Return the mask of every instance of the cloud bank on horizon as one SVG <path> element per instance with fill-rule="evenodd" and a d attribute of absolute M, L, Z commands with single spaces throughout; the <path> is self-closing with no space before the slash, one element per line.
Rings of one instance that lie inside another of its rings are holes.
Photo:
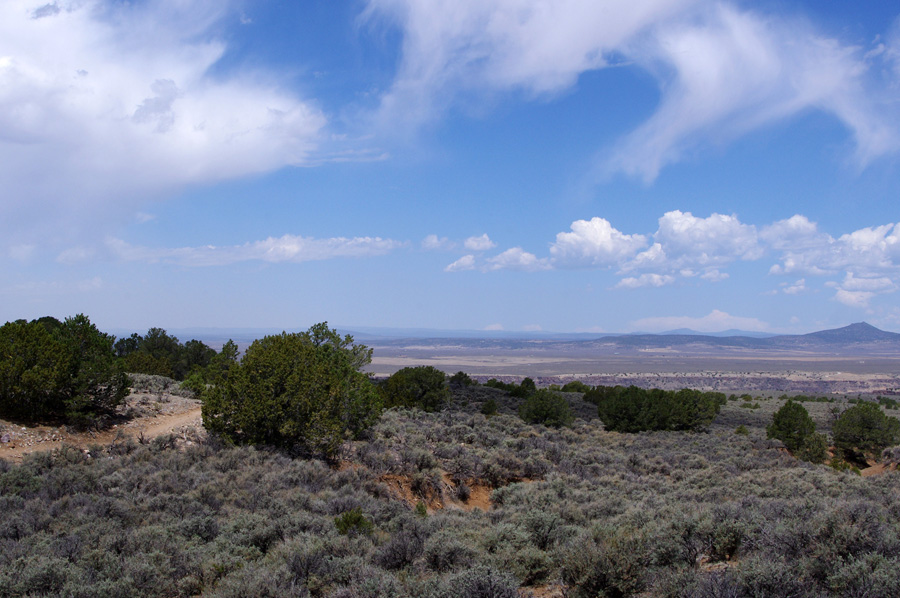
<path fill-rule="evenodd" d="M 900 328 L 900 310 L 890 301 L 900 284 L 900 226 L 895 195 L 900 134 L 900 26 L 897 13 L 853 22 L 812 2 L 779 12 L 722 0 L 457 0 L 365 0 L 356 12 L 331 5 L 303 36 L 283 24 L 313 20 L 304 8 L 231 0 L 165 0 L 122 4 L 105 0 L 10 0 L 0 5 L 0 259 L 0 291 L 12 319 L 31 309 L 62 310 L 67 293 L 86 311 L 106 309 L 124 289 L 112 283 L 118 276 L 151 293 L 168 275 L 210 267 L 222 278 L 263 275 L 274 291 L 303 264 L 330 263 L 296 290 L 297 303 L 282 313 L 247 307 L 205 312 L 184 307 L 183 322 L 216 316 L 255 324 L 256 313 L 311 319 L 333 305 L 329 319 L 366 324 L 477 327 L 478 319 L 510 328 L 578 329 L 614 327 L 595 320 L 590 304 L 600 294 L 638 328 L 665 307 L 687 321 L 721 313 L 754 330 L 820 326 L 861 312 L 883 326 Z M 783 180 L 761 181 L 742 169 L 764 159 L 754 143 L 781 157 L 801 153 L 809 163 Z M 717 175 L 708 161 L 746 175 L 732 184 L 754 188 L 731 201 L 721 183 L 701 198 L 689 177 Z M 544 277 L 566 291 L 508 305 L 502 284 L 532 285 Z M 816 195 L 831 187 L 863 206 L 849 219 Z M 332 281 L 352 274 L 376 291 L 356 300 Z M 794 178 L 810 181 L 809 196 L 773 199 Z M 572 178 L 591 180 L 588 201 L 572 191 Z M 185 277 L 191 296 L 203 296 L 202 277 Z M 501 191 L 514 177 L 524 181 L 515 196 Z M 383 308 L 371 322 L 365 299 Z M 475 159 L 482 146 L 501 150 Z M 783 141 L 804 140 L 803 152 Z M 209 194 L 228 196 L 217 208 Z"/>

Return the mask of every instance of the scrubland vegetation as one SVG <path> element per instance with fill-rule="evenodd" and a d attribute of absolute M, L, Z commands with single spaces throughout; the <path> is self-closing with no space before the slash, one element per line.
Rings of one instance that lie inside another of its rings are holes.
<path fill-rule="evenodd" d="M 265 341 L 254 358 L 234 362 L 201 390 L 209 404 L 232 405 L 221 409 L 204 406 L 210 419 L 238 405 L 251 376 L 279 391 L 266 409 L 317 418 L 340 430 L 340 444 L 315 458 L 285 449 L 285 437 L 251 436 L 240 423 L 233 431 L 194 438 L 190 445 L 169 436 L 140 444 L 128 439 L 86 451 L 69 447 L 28 456 L 20 466 L 0 462 L 0 596 L 263 596 L 501 598 L 527 595 L 581 597 L 900 596 L 900 481 L 890 465 L 900 458 L 895 403 L 753 397 L 758 409 L 743 408 L 744 398 L 692 392 L 662 394 L 638 389 L 536 389 L 532 383 L 478 385 L 462 373 L 440 381 L 430 369 L 410 368 L 392 382 L 382 380 L 363 392 L 372 419 L 359 426 L 349 392 L 363 383 L 352 375 L 323 412 L 298 410 L 291 397 L 304 396 L 298 372 L 325 372 L 311 366 L 336 363 L 352 374 L 366 358 L 366 349 L 332 336 L 325 326 L 283 341 Z M 795 458 L 805 438 L 818 434 L 836 449 L 832 467 Z M 885 474 L 861 478 L 851 466 L 874 456 L 886 462 Z M 642 423 L 642 432 L 611 432 L 603 414 Z M 302 425 L 296 424 L 298 444 L 310 448 Z M 274 357 L 269 377 L 259 373 L 269 365 L 262 347 Z"/>

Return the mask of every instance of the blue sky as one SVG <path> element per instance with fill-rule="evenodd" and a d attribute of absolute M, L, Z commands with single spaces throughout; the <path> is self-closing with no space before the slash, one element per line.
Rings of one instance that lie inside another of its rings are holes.
<path fill-rule="evenodd" d="M 0 320 L 85 313 L 102 328 L 263 327 L 297 329 L 325 319 L 334 325 L 560 331 L 659 331 L 678 328 L 804 332 L 862 321 L 900 332 L 900 9 L 888 2 L 731 2 L 700 0 L 456 0 L 265 1 L 215 0 L 104 1 L 100 0 L 6 0 L 0 11 Z"/>

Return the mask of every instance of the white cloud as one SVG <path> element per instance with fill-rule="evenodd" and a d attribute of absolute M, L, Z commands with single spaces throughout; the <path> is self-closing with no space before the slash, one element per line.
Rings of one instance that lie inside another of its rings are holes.
<path fill-rule="evenodd" d="M 496 270 L 507 269 L 523 271 L 533 271 L 548 270 L 552 267 L 546 258 L 537 258 L 534 254 L 524 251 L 521 247 L 516 247 L 507 250 L 500 254 L 487 260 L 486 270 Z"/>
<path fill-rule="evenodd" d="M 787 274 L 800 273 L 814 275 L 827 275 L 847 271 L 870 275 L 887 272 L 897 272 L 900 267 L 900 224 L 890 223 L 882 226 L 868 227 L 842 235 L 836 239 L 829 235 L 818 231 L 813 224 L 804 228 L 804 234 L 793 236 L 790 227 L 784 226 L 784 220 L 764 229 L 762 237 L 781 252 L 780 263 L 773 266 L 770 271 L 774 274 Z M 802 217 L 795 216 L 792 220 Z"/>
<path fill-rule="evenodd" d="M 496 243 L 494 243 L 486 233 L 480 236 L 473 236 L 466 239 L 464 243 L 465 248 L 470 251 L 485 251 L 496 247 Z"/>
<path fill-rule="evenodd" d="M 56 261 L 63 264 L 72 264 L 84 262 L 93 257 L 96 253 L 93 248 L 84 246 L 75 246 L 63 250 L 57 257 Z"/>
<path fill-rule="evenodd" d="M 721 271 L 722 267 L 739 260 L 756 260 L 764 254 L 764 248 L 759 244 L 756 226 L 744 224 L 734 215 L 713 214 L 705 218 L 695 217 L 692 213 L 675 210 L 665 213 L 658 221 L 658 229 L 653 236 L 655 243 L 629 261 L 619 263 L 623 273 L 645 270 L 685 277 L 699 276 L 708 281 L 720 281 L 728 278 L 728 274 Z"/>
<path fill-rule="evenodd" d="M 713 282 L 717 282 L 728 279 L 731 276 L 727 273 L 723 273 L 716 269 L 712 269 L 705 272 L 701 275 L 701 278 Z"/>
<path fill-rule="evenodd" d="M 503 324 L 495 323 L 489 325 L 484 328 L 485 331 L 500 331 L 504 330 Z"/>
<path fill-rule="evenodd" d="M 695 217 L 689 212 L 675 210 L 665 213 L 659 220 L 659 227 L 654 236 L 655 241 L 661 245 L 670 262 L 680 267 L 690 265 L 702 267 L 719 264 L 724 264 L 737 260 L 753 260 L 761 257 L 763 250 L 759 245 L 755 226 L 741 223 L 735 215 L 725 215 L 714 213 L 706 218 Z"/>
<path fill-rule="evenodd" d="M 627 277 L 620 280 L 615 286 L 615 288 L 633 289 L 643 287 L 662 287 L 674 283 L 676 279 L 670 275 L 662 275 L 654 273 L 644 273 L 637 277 Z"/>
<path fill-rule="evenodd" d="M 770 331 L 770 326 L 765 322 L 755 318 L 733 316 L 723 311 L 714 310 L 707 315 L 702 317 L 679 316 L 655 317 L 637 320 L 631 323 L 630 329 L 652 332 L 657 332 L 676 329 L 686 328 L 702 332 L 716 332 L 734 329 L 750 331 Z"/>
<path fill-rule="evenodd" d="M 897 122 L 892 108 L 880 102 L 866 83 L 867 64 L 862 51 L 823 36 L 798 19 L 784 19 L 741 10 L 723 2 L 710 2 L 691 19 L 669 22 L 657 29 L 657 34 L 636 41 L 628 54 L 639 64 L 658 76 L 663 94 L 659 109 L 649 120 L 623 140 L 607 166 L 653 181 L 662 167 L 681 159 L 687 151 L 704 144 L 729 142 L 751 130 L 791 117 L 807 109 L 821 110 L 838 118 L 851 132 L 856 142 L 856 159 L 860 166 L 883 154 L 897 150 Z"/>
<path fill-rule="evenodd" d="M 452 248 L 454 244 L 445 237 L 439 237 L 435 234 L 430 234 L 424 238 L 421 244 L 422 248 L 426 250 L 439 250 Z"/>
<path fill-rule="evenodd" d="M 898 149 L 898 125 L 891 94 L 874 73 L 883 65 L 896 68 L 900 34 L 890 36 L 889 51 L 873 54 L 822 35 L 802 19 L 745 10 L 730 2 L 709 0 L 561 0 L 552 3 L 529 0 L 368 0 L 368 16 L 383 16 L 398 26 L 403 36 L 401 66 L 392 87 L 381 98 L 380 116 L 386 129 L 413 128 L 435 120 L 453 106 L 480 107 L 500 93 L 520 92 L 542 98 L 572 89 L 584 72 L 628 63 L 656 77 L 662 95 L 656 112 L 612 150 L 604 168 L 653 180 L 664 166 L 680 160 L 695 148 L 729 142 L 754 129 L 776 123 L 806 111 L 817 110 L 835 116 L 854 137 L 858 165 Z"/>
<path fill-rule="evenodd" d="M 761 227 L 741 222 L 737 216 L 714 213 L 704 218 L 674 209 L 661 217 L 651 245 L 646 247 L 648 235 L 622 233 L 601 217 L 572 222 L 571 232 L 560 232 L 550 247 L 550 258 L 542 258 L 517 247 L 487 260 L 484 270 L 514 269 L 532 271 L 581 266 L 595 268 L 616 267 L 621 278 L 614 288 L 630 289 L 671 285 L 681 278 L 697 278 L 710 282 L 720 282 L 731 278 L 725 268 L 737 261 L 757 261 L 775 252 L 778 262 L 770 268 L 770 274 L 828 277 L 845 274 L 843 282 L 832 280 L 825 285 L 839 290 L 838 300 L 849 305 L 866 305 L 873 297 L 892 292 L 900 285 L 900 224 L 888 224 L 858 229 L 835 238 L 818 230 L 817 225 L 804 216 L 798 215 Z M 795 282 L 782 284 L 780 290 L 787 294 L 798 294 L 808 290 L 806 278 L 798 278 Z M 474 257 L 464 265 L 468 268 L 476 267 Z M 775 295 L 780 291 L 774 290 L 768 294 Z"/>
<path fill-rule="evenodd" d="M 475 268 L 475 259 L 474 255 L 465 255 L 444 268 L 444 272 L 453 272 L 471 270 Z"/>
<path fill-rule="evenodd" d="M 627 39 L 692 4 L 696 0 L 608 0 L 602 3 L 589 0 L 561 0 L 551 3 L 528 0 L 458 0 L 450 3 L 437 0 L 368 0 L 369 17 L 385 16 L 399 26 L 403 35 L 403 56 L 398 75 L 391 88 L 382 98 L 381 118 L 392 126 L 414 127 L 435 120 L 451 105 L 468 94 L 484 95 L 499 91 L 521 90 L 533 95 L 555 94 L 570 88 L 584 71 L 605 67 L 608 62 L 606 54 L 620 49 Z"/>
<path fill-rule="evenodd" d="M 321 239 L 290 235 L 276 238 L 270 237 L 264 240 L 233 246 L 220 247 L 210 246 L 161 249 L 133 246 L 119 239 L 109 239 L 106 246 L 117 258 L 126 261 L 157 262 L 169 262 L 187 266 L 219 266 L 247 261 L 261 261 L 273 263 L 288 262 L 296 263 L 341 258 L 359 258 L 383 255 L 403 246 L 402 242 L 376 237 L 333 238 Z"/>
<path fill-rule="evenodd" d="M 584 220 L 573 221 L 570 232 L 562 232 L 557 234 L 555 243 L 551 245 L 550 251 L 554 265 L 563 267 L 586 266 L 599 267 L 615 265 L 632 256 L 640 249 L 646 246 L 648 240 L 642 235 L 626 235 L 611 226 L 607 220 L 599 217 L 594 217 L 590 221 Z"/>
<path fill-rule="evenodd" d="M 852 291 L 840 288 L 837 288 L 834 299 L 841 303 L 850 307 L 861 308 L 868 308 L 870 300 L 875 297 L 876 293 L 864 291 Z"/>
<path fill-rule="evenodd" d="M 97 0 L 62 0 L 51 5 L 60 10 L 38 9 L 29 0 L 8 0 L 0 4 L 0 37 L 3 41 L 0 62 L 0 177 L 4 182 L 4 200 L 0 206 L 0 221 L 13 229 L 54 215 L 68 228 L 121 208 L 193 184 L 208 183 L 308 162 L 327 120 L 315 105 L 279 89 L 260 73 L 210 73 L 227 48 L 217 36 L 219 24 L 231 14 L 233 2 L 206 0 L 165 0 L 149 3 L 110 3 Z"/>
<path fill-rule="evenodd" d="M 781 290 L 786 294 L 790 294 L 792 295 L 799 294 L 806 291 L 807 289 L 805 282 L 805 279 L 801 278 L 794 283 L 789 285 L 785 285 Z"/>

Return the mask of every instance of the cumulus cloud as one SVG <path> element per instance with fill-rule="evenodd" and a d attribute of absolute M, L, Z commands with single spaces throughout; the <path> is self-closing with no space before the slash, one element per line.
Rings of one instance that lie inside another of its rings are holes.
<path fill-rule="evenodd" d="M 550 3 L 527 0 L 461 0 L 449 3 L 432 0 L 368 0 L 368 16 L 385 18 L 401 29 L 402 59 L 396 79 L 382 98 L 379 116 L 389 128 L 413 127 L 433 121 L 453 106 L 479 105 L 501 93 L 522 92 L 528 96 L 547 97 L 571 89 L 584 72 L 627 63 L 657 78 L 661 96 L 656 113 L 609 151 L 603 168 L 651 180 L 665 167 L 699 146 L 726 143 L 750 131 L 814 109 L 839 118 L 855 140 L 855 158 L 859 166 L 898 148 L 898 125 L 890 94 L 871 72 L 881 71 L 882 64 L 896 70 L 894 78 L 900 78 L 895 41 L 900 35 L 891 35 L 886 50 L 874 54 L 823 35 L 802 19 L 749 11 L 730 2 L 711 0 L 566 0 Z"/>
<path fill-rule="evenodd" d="M 435 250 L 448 249 L 453 247 L 453 243 L 449 241 L 447 237 L 439 237 L 435 234 L 430 234 L 424 238 L 421 244 L 422 248 L 426 250 Z"/>
<path fill-rule="evenodd" d="M 497 270 L 506 269 L 524 271 L 534 271 L 547 270 L 552 267 L 546 258 L 538 258 L 533 254 L 525 251 L 519 247 L 515 247 L 505 251 L 494 257 L 487 259 L 486 270 Z"/>
<path fill-rule="evenodd" d="M 464 242 L 464 247 L 470 251 L 485 251 L 496 247 L 496 243 L 491 240 L 487 234 L 483 234 L 480 236 L 474 236 L 467 238 Z"/>
<path fill-rule="evenodd" d="M 444 272 L 453 272 L 471 270 L 475 268 L 475 255 L 465 255 L 444 268 Z"/>
<path fill-rule="evenodd" d="M 834 274 L 846 270 L 869 275 L 888 270 L 895 270 L 900 264 L 900 224 L 892 224 L 862 228 L 835 238 L 814 228 L 807 229 L 804 235 L 793 237 L 789 228 L 783 226 L 783 222 L 765 228 L 763 236 L 770 244 L 781 251 L 780 263 L 771 267 L 771 274 L 792 274 L 796 273 L 816 275 Z"/>
<path fill-rule="evenodd" d="M 197 247 L 168 248 L 164 249 L 133 246 L 120 239 L 108 239 L 107 248 L 116 258 L 126 261 L 153 262 L 168 262 L 188 266 L 219 266 L 248 261 L 262 261 L 272 263 L 290 262 L 295 263 L 341 258 L 359 258 L 383 255 L 403 246 L 402 242 L 376 237 L 359 237 L 349 238 L 341 237 L 322 239 L 290 235 L 285 235 L 277 238 L 273 237 L 241 245 L 220 247 L 210 245 Z"/>
<path fill-rule="evenodd" d="M 632 256 L 640 249 L 646 246 L 648 240 L 642 235 L 626 235 L 614 228 L 606 219 L 595 217 L 590 220 L 578 220 L 572 223 L 570 232 L 562 232 L 557 234 L 555 243 L 551 245 L 550 250 L 554 265 L 563 267 L 572 266 L 582 266 L 599 267 L 615 265 Z"/>
<path fill-rule="evenodd" d="M 636 330 L 655 332 L 677 329 L 686 328 L 702 332 L 715 332 L 733 329 L 761 332 L 771 330 L 770 324 L 755 318 L 733 316 L 723 311 L 715 310 L 702 317 L 678 316 L 656 317 L 637 320 L 631 323 L 630 328 Z"/>
<path fill-rule="evenodd" d="M 227 48 L 216 35 L 218 25 L 232 13 L 234 2 L 206 0 L 165 0 L 149 3 L 111 3 L 98 0 L 62 0 L 37 8 L 27 0 L 9 0 L 0 4 L 0 39 L 4 40 L 0 63 L 0 177 L 4 182 L 4 200 L 0 206 L 0 221 L 15 229 L 55 214 L 68 225 L 87 222 L 106 212 L 193 184 L 209 183 L 308 162 L 328 121 L 315 104 L 281 90 L 261 73 L 210 72 Z"/>
<path fill-rule="evenodd" d="M 619 289 L 672 286 L 680 279 L 696 278 L 708 282 L 719 282 L 729 279 L 728 266 L 739 261 L 756 261 L 773 256 L 778 261 L 769 268 L 770 274 L 795 276 L 795 282 L 780 284 L 780 291 L 787 294 L 797 294 L 811 290 L 806 277 L 825 277 L 827 286 L 835 289 L 835 299 L 847 305 L 864 307 L 876 296 L 894 292 L 900 282 L 900 224 L 891 223 L 864 228 L 834 237 L 819 230 L 817 225 L 801 214 L 760 227 L 741 222 L 737 216 L 714 213 L 707 217 L 699 217 L 674 209 L 659 218 L 657 230 L 651 235 L 622 233 L 601 217 L 572 222 L 571 231 L 558 233 L 549 250 L 550 257 L 541 258 L 518 247 L 486 260 L 483 271 L 510 269 L 530 271 L 578 267 L 601 269 L 614 267 L 621 278 L 613 287 Z M 476 268 L 475 258 L 467 255 L 466 268 Z M 845 275 L 841 282 L 834 278 L 839 275 Z"/>
<path fill-rule="evenodd" d="M 674 283 L 676 279 L 670 275 L 662 275 L 654 273 L 644 273 L 637 277 L 626 277 L 622 279 L 616 284 L 616 288 L 633 289 L 643 287 L 660 287 Z"/>

